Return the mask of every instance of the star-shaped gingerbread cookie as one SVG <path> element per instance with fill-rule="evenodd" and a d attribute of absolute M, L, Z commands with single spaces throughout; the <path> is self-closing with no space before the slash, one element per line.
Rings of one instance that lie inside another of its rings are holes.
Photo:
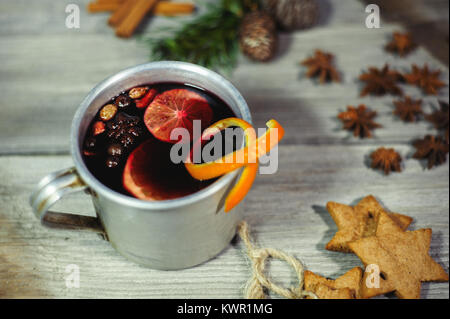
<path fill-rule="evenodd" d="M 380 272 L 379 287 L 373 287 L 373 280 L 368 276 L 373 276 L 373 272 L 365 272 L 360 291 L 362 298 L 368 298 L 394 291 L 399 298 L 414 299 L 420 298 L 421 282 L 428 281 L 448 281 L 448 276 L 442 267 L 432 259 L 428 252 L 430 245 L 432 232 L 431 229 L 421 229 L 414 231 L 403 231 L 385 212 L 381 212 L 379 218 L 378 227 L 375 235 L 357 240 L 348 244 L 351 249 L 360 259 L 366 265 L 376 265 Z"/>
<path fill-rule="evenodd" d="M 359 297 L 359 292 L 361 280 L 363 272 L 360 267 L 355 267 L 340 277 L 335 280 L 325 278 L 310 271 L 304 271 L 304 289 L 311 292 L 315 293 L 319 299 L 354 299 Z"/>
<path fill-rule="evenodd" d="M 375 235 L 376 229 L 377 231 L 378 220 L 380 212 L 384 212 L 383 208 L 372 195 L 370 195 L 361 200 L 357 205 L 353 207 L 339 203 L 331 202 L 327 203 L 327 209 L 338 227 L 338 230 L 334 236 L 326 246 L 327 250 L 343 252 L 351 252 L 351 251 L 347 244 L 358 239 Z M 394 213 L 388 213 L 390 218 L 402 229 L 406 230 L 412 221 L 412 217 Z"/>

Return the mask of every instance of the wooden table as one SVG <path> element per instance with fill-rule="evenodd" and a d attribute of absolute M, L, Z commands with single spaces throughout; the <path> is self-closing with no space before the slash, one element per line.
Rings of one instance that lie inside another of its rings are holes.
<path fill-rule="evenodd" d="M 448 83 L 448 68 L 422 47 L 403 60 L 383 52 L 383 47 L 392 32 L 404 28 L 393 22 L 382 22 L 382 29 L 365 29 L 364 3 L 355 0 L 337 1 L 322 1 L 322 18 L 316 29 L 281 35 L 281 47 L 278 57 L 269 64 L 252 63 L 243 57 L 231 79 L 249 102 L 257 127 L 264 127 L 265 121 L 274 117 L 286 127 L 287 134 L 279 150 L 279 172 L 272 176 L 259 176 L 245 204 L 245 218 L 251 226 L 253 236 L 260 246 L 282 249 L 302 260 L 308 269 L 329 277 L 337 277 L 361 262 L 355 255 L 325 251 L 324 246 L 338 229 L 324 207 L 329 200 L 352 204 L 365 195 L 373 194 L 390 210 L 415 217 L 412 229 L 432 227 L 431 255 L 449 272 L 449 164 L 425 171 L 423 164 L 412 158 L 411 140 L 434 132 L 429 123 L 405 124 L 392 116 L 393 97 L 359 98 L 360 83 L 355 79 L 369 65 L 381 66 L 386 62 L 402 70 L 409 68 L 412 63 L 427 64 L 443 71 L 443 80 Z M 209 262 L 195 268 L 173 272 L 150 270 L 124 259 L 108 243 L 94 234 L 51 230 L 42 227 L 33 215 L 28 203 L 30 192 L 39 179 L 50 172 L 73 165 L 69 153 L 69 128 L 74 112 L 82 99 L 96 83 L 124 68 L 148 61 L 148 50 L 134 40 L 118 40 L 106 25 L 107 14 L 89 15 L 84 10 L 87 1 L 70 1 L 81 4 L 81 29 L 65 28 L 65 1 L 46 1 L 8 0 L 0 2 L 0 191 L 0 298 L 43 297 L 82 298 L 241 298 L 243 287 L 250 275 L 249 264 L 240 241 Z M 383 124 L 372 139 L 356 139 L 342 129 L 335 116 L 347 106 L 364 103 L 378 112 L 378 122 Z M 321 86 L 303 76 L 304 70 L 297 63 L 312 53 L 317 48 L 334 52 L 344 83 Z M 404 172 L 386 176 L 367 167 L 367 156 L 379 146 L 395 147 L 405 158 Z M 427 1 L 426 10 L 421 10 L 421 23 L 432 21 L 448 21 L 448 1 Z M 81 194 L 68 197 L 54 209 L 68 212 L 93 214 L 94 210 L 86 196 Z M 296 285 L 296 279 L 290 267 L 274 260 L 269 268 L 275 282 L 287 286 Z M 449 283 L 424 283 L 422 298 L 449 298 Z M 74 263 L 80 267 L 80 288 L 65 288 L 66 266 Z M 176 21 L 159 17 L 140 28 L 146 32 Z M 426 111 L 438 103 L 436 97 L 424 97 Z M 406 93 L 419 97 L 422 93 L 414 87 L 405 87 Z M 447 87 L 440 92 L 439 98 L 448 102 L 449 92 Z"/>

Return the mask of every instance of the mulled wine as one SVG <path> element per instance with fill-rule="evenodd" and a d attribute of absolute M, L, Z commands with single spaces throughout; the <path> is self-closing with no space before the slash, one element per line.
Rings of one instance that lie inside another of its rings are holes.
<path fill-rule="evenodd" d="M 202 89 L 187 84 L 169 83 L 144 85 L 132 88 L 113 97 L 100 109 L 88 128 L 83 145 L 83 156 L 88 169 L 104 185 L 120 193 L 146 200 L 163 200 L 179 198 L 196 192 L 210 185 L 214 180 L 198 181 L 190 176 L 183 163 L 175 163 L 171 160 L 170 151 L 176 141 L 170 138 L 173 129 L 182 127 L 192 134 L 192 124 L 194 120 L 201 120 L 201 130 L 222 119 L 235 116 L 229 106 L 215 95 Z"/>

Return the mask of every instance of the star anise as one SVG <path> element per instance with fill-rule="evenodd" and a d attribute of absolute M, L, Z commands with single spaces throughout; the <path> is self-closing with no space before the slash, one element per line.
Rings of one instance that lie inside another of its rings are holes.
<path fill-rule="evenodd" d="M 402 100 L 393 101 L 396 108 L 393 113 L 398 116 L 404 121 L 409 122 L 415 122 L 422 113 L 423 115 L 422 106 L 422 100 L 413 100 L 411 97 L 407 96 Z"/>
<path fill-rule="evenodd" d="M 390 69 L 387 63 L 381 70 L 375 67 L 370 67 L 368 71 L 360 75 L 359 79 L 366 83 L 366 84 L 361 93 L 361 97 L 365 96 L 369 94 L 376 95 L 380 96 L 385 94 L 402 95 L 403 93 L 400 87 L 398 87 L 398 83 L 402 78 L 401 74 L 394 70 Z"/>
<path fill-rule="evenodd" d="M 334 57 L 332 54 L 316 50 L 315 55 L 301 62 L 301 64 L 308 67 L 308 70 L 306 74 L 310 78 L 314 77 L 318 77 L 321 84 L 329 81 L 340 82 L 340 76 L 333 64 Z"/>
<path fill-rule="evenodd" d="M 433 95 L 437 95 L 439 89 L 445 86 L 445 83 L 440 80 L 439 78 L 441 71 L 437 70 L 433 71 L 429 70 L 428 66 L 426 63 L 422 69 L 418 67 L 415 63 L 412 67 L 412 72 L 408 74 L 404 74 L 405 81 L 409 84 L 414 85 L 420 88 L 427 94 Z"/>
<path fill-rule="evenodd" d="M 446 154 L 449 153 L 449 145 L 439 136 L 435 136 L 427 135 L 424 139 L 420 139 L 413 142 L 413 146 L 417 149 L 413 157 L 417 159 L 428 159 L 428 169 L 430 169 L 434 166 L 438 166 L 446 162 Z"/>
<path fill-rule="evenodd" d="M 394 32 L 393 37 L 391 42 L 386 45 L 385 49 L 390 52 L 396 53 L 400 56 L 403 57 L 407 55 L 414 50 L 417 46 L 414 42 L 410 33 L 404 33 Z"/>
<path fill-rule="evenodd" d="M 447 103 L 443 101 L 439 101 L 440 106 L 440 110 L 436 110 L 432 113 L 428 115 L 425 116 L 426 120 L 434 124 L 435 128 L 439 130 L 444 132 L 444 136 L 447 143 L 449 143 L 449 103 Z"/>
<path fill-rule="evenodd" d="M 352 106 L 347 106 L 347 111 L 339 113 L 338 118 L 342 121 L 344 125 L 344 129 L 354 132 L 354 136 L 363 138 L 368 137 L 372 137 L 372 130 L 381 127 L 381 125 L 373 121 L 373 119 L 377 114 L 377 113 L 366 108 L 366 106 L 362 104 L 356 108 Z"/>
<path fill-rule="evenodd" d="M 143 124 L 140 118 L 136 116 L 131 116 L 123 112 L 119 112 L 115 117 L 114 120 L 109 121 L 106 126 L 107 128 L 107 136 L 112 142 L 114 141 L 120 143 L 123 147 L 128 148 L 133 145 L 134 145 L 141 139 L 145 132 L 145 129 L 143 128 Z"/>
<path fill-rule="evenodd" d="M 391 171 L 401 172 L 401 166 L 402 158 L 399 153 L 392 148 L 387 149 L 383 147 L 380 147 L 370 155 L 372 162 L 371 167 L 375 169 L 380 168 L 378 169 L 383 169 L 385 174 L 389 175 Z"/>

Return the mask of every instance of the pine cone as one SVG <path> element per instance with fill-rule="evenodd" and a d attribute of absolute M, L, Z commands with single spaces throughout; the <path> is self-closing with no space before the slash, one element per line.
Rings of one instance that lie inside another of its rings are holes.
<path fill-rule="evenodd" d="M 269 61 L 275 54 L 277 46 L 277 33 L 275 21 L 270 15 L 260 11 L 256 11 L 248 14 L 244 17 L 240 29 L 240 44 L 242 52 L 251 58 L 258 61 Z"/>
<path fill-rule="evenodd" d="M 264 0 L 264 5 L 267 11 L 274 17 L 276 21 L 282 28 L 287 30 L 304 29 L 312 26 L 316 23 L 319 13 L 318 5 L 315 0 Z"/>

